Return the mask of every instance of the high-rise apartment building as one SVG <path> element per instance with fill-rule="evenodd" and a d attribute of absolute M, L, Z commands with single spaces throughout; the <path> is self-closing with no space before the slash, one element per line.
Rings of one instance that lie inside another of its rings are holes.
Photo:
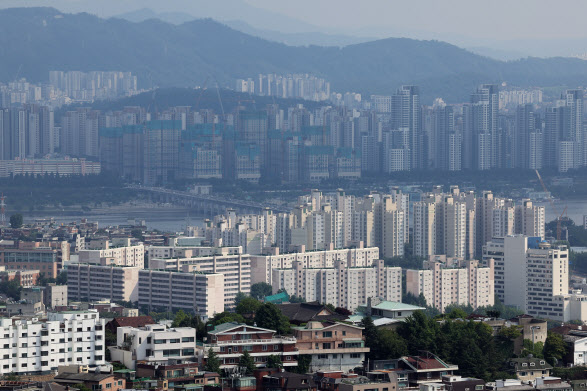
<path fill-rule="evenodd" d="M 563 308 L 559 304 L 556 297 L 569 295 L 568 283 L 568 249 L 564 246 L 553 245 L 543 241 L 538 237 L 530 237 L 522 235 L 512 235 L 501 238 L 494 238 L 484 246 L 483 255 L 483 262 L 493 260 L 495 265 L 495 293 L 504 304 L 515 306 L 530 315 L 545 318 L 558 319 L 563 317 Z"/>
<path fill-rule="evenodd" d="M 294 261 L 292 269 L 272 269 L 272 285 L 274 293 L 284 288 L 289 294 L 302 297 L 307 301 L 316 301 L 353 310 L 362 305 L 366 305 L 368 298 L 379 297 L 389 301 L 401 302 L 401 267 L 384 267 L 384 260 L 378 260 L 372 267 L 348 267 L 345 261 L 335 261 L 333 268 L 307 268 L 302 261 Z"/>
<path fill-rule="evenodd" d="M 18 319 L 4 318 L 0 319 L 0 371 L 1 375 L 14 374 L 22 375 L 45 374 L 57 371 L 58 367 L 68 365 L 97 366 L 105 364 L 105 320 L 100 318 L 96 310 L 74 311 L 60 313 L 49 313 L 46 320 L 32 319 Z"/>
<path fill-rule="evenodd" d="M 431 255 L 428 261 L 424 261 L 424 270 L 406 270 L 406 291 L 416 296 L 423 295 L 428 305 L 432 306 L 442 312 L 448 306 L 452 304 L 465 305 L 470 305 L 474 308 L 485 306 L 490 306 L 494 304 L 494 268 L 493 261 L 489 261 L 486 266 L 481 266 L 477 260 L 465 261 L 460 258 L 453 258 L 442 255 Z"/>

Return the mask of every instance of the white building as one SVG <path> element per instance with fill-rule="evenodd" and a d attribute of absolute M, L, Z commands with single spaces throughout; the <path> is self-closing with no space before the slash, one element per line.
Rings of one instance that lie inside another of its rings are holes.
<path fill-rule="evenodd" d="M 428 305 L 434 307 L 443 313 L 447 306 L 452 304 L 469 305 L 475 308 L 494 305 L 494 271 L 493 260 L 489 260 L 486 267 L 481 267 L 477 260 L 467 261 L 437 255 L 424 262 L 424 270 L 406 270 L 406 291 L 416 296 L 423 295 Z"/>
<path fill-rule="evenodd" d="M 173 311 L 179 309 L 199 315 L 206 320 L 218 313 L 224 312 L 225 307 L 232 307 L 234 303 L 234 297 L 227 297 L 225 285 L 225 276 L 221 273 L 181 272 L 146 269 L 139 272 L 138 295 L 139 306 L 146 306 L 151 310 L 162 309 L 166 311 Z"/>
<path fill-rule="evenodd" d="M 272 271 L 275 269 L 285 269 L 292 268 L 295 262 L 302 262 L 306 268 L 333 268 L 336 261 L 345 261 L 349 267 L 368 267 L 374 265 L 379 258 L 379 248 L 375 247 L 364 248 L 360 246 L 356 248 L 338 249 L 332 249 L 321 251 L 306 252 L 304 246 L 301 246 L 298 252 L 281 254 L 278 248 L 271 248 L 271 255 L 259 255 L 251 256 L 251 269 L 252 283 L 264 282 L 272 284 Z"/>
<path fill-rule="evenodd" d="M 110 349 L 112 360 L 122 362 L 127 368 L 135 370 L 136 361 L 145 362 L 165 362 L 169 360 L 183 360 L 192 362 L 197 360 L 196 348 L 196 329 L 187 327 L 183 328 L 172 328 L 168 329 L 163 325 L 147 325 L 141 328 L 127 327 L 119 327 L 117 330 L 117 346 Z"/>
<path fill-rule="evenodd" d="M 78 254 L 80 263 L 84 263 L 101 265 L 130 266 L 135 266 L 140 268 L 144 268 L 145 249 L 142 243 L 135 245 L 125 245 L 119 246 L 113 245 L 108 241 L 104 249 L 80 250 Z"/>
<path fill-rule="evenodd" d="M 250 292 L 251 280 L 251 262 L 249 254 L 240 254 L 218 255 L 183 258 L 154 258 L 149 260 L 149 269 L 154 270 L 191 272 L 197 272 L 209 274 L 214 274 L 219 273 L 223 275 L 224 281 L 224 293 L 225 305 L 228 309 L 233 306 L 236 295 L 240 292 L 247 294 Z"/>
<path fill-rule="evenodd" d="M 58 366 L 69 365 L 99 366 L 105 364 L 105 347 L 104 330 L 105 322 L 94 309 L 86 311 L 72 311 L 60 313 L 49 313 L 46 320 L 34 319 L 29 320 L 14 318 L 0 318 L 0 374 L 4 375 L 14 373 L 19 375 L 32 374 L 47 374 L 56 372 Z"/>
<path fill-rule="evenodd" d="M 496 294 L 504 304 L 515 306 L 530 315 L 537 317 L 560 320 L 571 320 L 571 311 L 576 305 L 570 305 L 574 300 L 581 304 L 580 296 L 574 295 L 569 295 L 568 276 L 568 249 L 564 246 L 557 246 L 544 242 L 538 237 L 531 237 L 520 235 L 512 235 L 502 238 L 495 238 L 483 247 L 483 260 L 487 262 L 493 258 L 495 271 L 495 290 Z"/>
<path fill-rule="evenodd" d="M 137 301 L 138 297 L 138 291 L 139 271 L 141 268 L 137 266 L 131 267 L 93 265 L 74 263 L 69 263 L 67 267 L 67 273 L 68 279 L 67 283 L 69 300 L 78 301 L 95 301 L 104 299 L 108 299 L 112 301 Z"/>
<path fill-rule="evenodd" d="M 347 267 L 346 261 L 335 261 L 334 267 L 326 268 L 308 268 L 300 261 L 294 262 L 293 267 L 286 269 L 273 269 L 272 274 L 272 285 L 274 293 L 281 289 L 285 289 L 290 295 L 300 296 L 309 302 L 316 301 L 353 310 L 362 305 L 366 304 L 369 298 L 379 297 L 384 300 L 401 302 L 401 283 L 402 273 L 400 267 L 384 267 L 384 261 L 379 260 L 373 266 L 359 267 Z"/>

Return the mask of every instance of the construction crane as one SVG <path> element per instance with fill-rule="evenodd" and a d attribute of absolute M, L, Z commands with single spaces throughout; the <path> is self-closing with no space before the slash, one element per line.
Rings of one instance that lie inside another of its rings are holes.
<path fill-rule="evenodd" d="M 566 214 L 567 208 L 566 206 L 563 211 L 559 216 L 558 210 L 552 198 L 553 197 L 549 197 L 549 201 L 557 217 L 557 230 L 556 237 L 559 242 L 561 240 L 562 228 L 562 217 Z M 542 178 L 539 173 L 538 170 L 535 170 L 536 174 L 545 193 L 549 193 Z"/>

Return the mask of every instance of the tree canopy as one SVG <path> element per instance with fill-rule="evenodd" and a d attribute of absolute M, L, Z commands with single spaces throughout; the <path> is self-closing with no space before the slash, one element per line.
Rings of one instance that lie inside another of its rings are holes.
<path fill-rule="evenodd" d="M 252 285 L 250 290 L 251 294 L 252 297 L 258 300 L 261 300 L 268 296 L 272 294 L 272 286 L 269 284 L 264 282 L 260 282 Z"/>
<path fill-rule="evenodd" d="M 290 333 L 290 326 L 289 319 L 283 315 L 279 309 L 275 304 L 269 303 L 265 303 L 258 308 L 255 315 L 255 323 L 260 327 L 273 330 L 282 335 Z"/>

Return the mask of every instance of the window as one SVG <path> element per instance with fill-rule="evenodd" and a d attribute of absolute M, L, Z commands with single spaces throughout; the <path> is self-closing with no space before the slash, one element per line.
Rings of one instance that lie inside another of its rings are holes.
<path fill-rule="evenodd" d="M 327 331 L 329 332 L 323 332 L 322 334 L 323 338 L 332 338 L 332 331 Z"/>
<path fill-rule="evenodd" d="M 189 348 L 191 349 L 183 349 L 182 351 L 182 355 L 185 356 L 193 356 L 194 354 L 194 349 Z"/>
<path fill-rule="evenodd" d="M 180 341 L 180 339 L 171 339 L 170 338 L 169 343 L 179 343 Z"/>
<path fill-rule="evenodd" d="M 323 349 L 331 349 L 331 343 L 323 343 L 322 346 Z"/>
<path fill-rule="evenodd" d="M 268 350 L 268 346 L 267 345 L 263 345 L 262 348 L 263 351 L 267 351 Z"/>
<path fill-rule="evenodd" d="M 106 388 L 108 389 L 112 387 L 112 384 L 110 383 L 106 383 Z"/>
<path fill-rule="evenodd" d="M 182 337 L 182 342 L 193 342 L 195 341 L 194 337 Z"/>
<path fill-rule="evenodd" d="M 165 344 L 167 341 L 164 339 L 155 339 L 154 342 L 154 344 Z"/>
<path fill-rule="evenodd" d="M 480 391 L 484 390 L 484 386 L 482 385 L 476 385 L 475 388 L 476 391 Z"/>
<path fill-rule="evenodd" d="M 278 351 L 279 349 L 279 345 L 274 345 L 274 351 Z"/>

